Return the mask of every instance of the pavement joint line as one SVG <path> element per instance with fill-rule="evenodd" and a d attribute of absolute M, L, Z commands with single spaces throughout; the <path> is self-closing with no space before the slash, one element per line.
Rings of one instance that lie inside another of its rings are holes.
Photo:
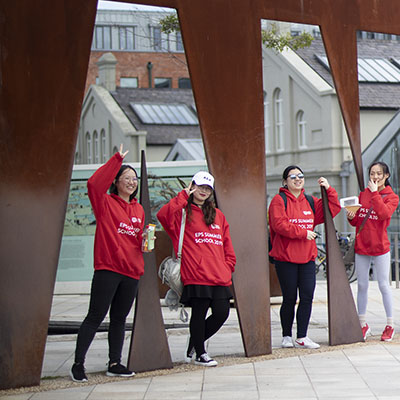
<path fill-rule="evenodd" d="M 107 377 L 105 374 L 106 370 L 87 374 L 90 381 L 83 383 L 78 383 L 72 382 L 70 378 L 66 376 L 60 377 L 46 377 L 41 379 L 40 386 L 26 387 L 4 390 L 0 390 L 0 396 L 33 393 L 46 392 L 54 390 L 73 388 L 96 385 L 110 383 L 116 383 L 129 380 L 183 373 L 198 370 L 204 370 L 204 367 L 182 362 L 174 362 L 172 369 L 161 369 L 150 371 L 136 373 L 135 378 L 120 378 Z M 228 366 L 252 363 L 253 364 L 264 361 L 288 358 L 323 353 L 327 353 L 336 351 L 340 351 L 357 347 L 366 347 L 375 345 L 388 345 L 400 343 L 400 337 L 396 337 L 390 342 L 384 342 L 380 341 L 380 335 L 369 336 L 368 341 L 342 345 L 330 346 L 322 343 L 320 349 L 305 349 L 293 348 L 289 349 L 273 348 L 271 354 L 249 357 L 238 354 L 230 354 L 226 356 L 218 356 L 212 357 L 219 362 L 217 368 Z"/>

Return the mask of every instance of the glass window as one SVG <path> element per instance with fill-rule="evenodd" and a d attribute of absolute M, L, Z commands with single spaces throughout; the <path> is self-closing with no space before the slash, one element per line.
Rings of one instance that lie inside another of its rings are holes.
<path fill-rule="evenodd" d="M 122 50 L 131 50 L 135 49 L 135 27 L 131 26 L 127 27 L 121 26 L 119 28 L 119 49 Z"/>
<path fill-rule="evenodd" d="M 281 89 L 276 89 L 274 96 L 274 117 L 275 139 L 276 151 L 282 151 L 284 148 L 284 134 L 283 111 L 283 100 L 281 96 Z"/>
<path fill-rule="evenodd" d="M 111 49 L 112 44 L 111 35 L 111 26 L 96 26 L 95 29 L 95 49 Z"/>
<path fill-rule="evenodd" d="M 301 109 L 297 114 L 296 119 L 297 130 L 298 142 L 299 148 L 303 148 L 307 147 L 306 142 L 306 122 L 304 118 L 304 113 Z"/>
<path fill-rule="evenodd" d="M 86 135 L 86 159 L 88 164 L 91 164 L 92 162 L 92 143 L 91 136 L 89 132 L 87 132 Z"/>
<path fill-rule="evenodd" d="M 102 129 L 100 137 L 101 155 L 101 161 L 102 163 L 106 162 L 108 157 L 107 156 L 106 136 L 105 131 L 106 130 Z"/>
<path fill-rule="evenodd" d="M 153 27 L 152 33 L 153 33 L 152 37 L 153 41 L 153 50 L 161 51 L 161 28 L 159 27 Z"/>
<path fill-rule="evenodd" d="M 172 87 L 171 78 L 155 78 L 154 81 L 155 88 L 170 88 Z"/>
<path fill-rule="evenodd" d="M 267 94 L 268 93 L 264 92 L 264 125 L 265 145 L 265 151 L 268 152 L 271 150 L 270 147 L 270 138 L 269 140 L 270 134 L 270 129 L 269 110 L 269 103 L 268 99 Z"/>
<path fill-rule="evenodd" d="M 94 159 L 94 163 L 99 163 L 100 161 L 100 156 L 99 158 L 100 153 L 99 144 L 99 139 L 97 131 L 94 131 L 93 138 L 93 149 Z"/>
<path fill-rule="evenodd" d="M 102 48 L 106 49 L 110 49 L 112 48 L 111 33 L 111 27 L 107 26 L 106 26 L 102 28 L 104 33 L 103 32 L 104 47 Z"/>
<path fill-rule="evenodd" d="M 103 31 L 102 27 L 98 26 L 96 26 L 95 29 L 95 49 L 102 49 L 103 47 Z"/>
<path fill-rule="evenodd" d="M 120 80 L 120 87 L 138 88 L 138 78 L 136 77 L 121 77 Z"/>
<path fill-rule="evenodd" d="M 132 108 L 144 124 L 160 124 L 189 125 L 198 125 L 198 121 L 196 116 L 186 104 L 144 104 L 130 103 L 131 108 Z"/>
<path fill-rule="evenodd" d="M 176 51 L 184 51 L 183 43 L 182 39 L 181 32 L 177 32 L 176 35 Z"/>
<path fill-rule="evenodd" d="M 187 89 L 191 89 L 191 83 L 190 78 L 179 78 L 178 81 L 178 87 L 180 88 Z"/>

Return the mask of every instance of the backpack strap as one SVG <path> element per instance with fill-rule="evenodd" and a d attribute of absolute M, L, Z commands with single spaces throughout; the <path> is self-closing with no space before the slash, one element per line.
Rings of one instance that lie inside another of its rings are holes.
<path fill-rule="evenodd" d="M 305 194 L 304 193 L 306 200 L 307 200 L 309 204 L 312 209 L 312 210 L 315 215 L 315 208 L 314 199 L 311 195 Z M 279 194 L 283 200 L 284 201 L 285 211 L 287 208 L 287 197 L 285 193 L 283 192 L 279 192 Z"/>

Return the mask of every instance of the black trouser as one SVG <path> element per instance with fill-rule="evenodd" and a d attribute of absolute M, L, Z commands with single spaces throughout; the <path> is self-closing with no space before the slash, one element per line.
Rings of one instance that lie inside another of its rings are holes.
<path fill-rule="evenodd" d="M 206 352 L 204 346 L 204 342 L 218 331 L 229 316 L 230 308 L 230 302 L 228 298 L 220 299 L 198 298 L 191 298 L 190 301 L 191 306 L 190 333 L 189 349 L 194 346 L 197 356 L 199 356 Z M 211 306 L 212 314 L 206 319 L 207 311 Z"/>
<path fill-rule="evenodd" d="M 91 289 L 90 303 L 88 313 L 79 330 L 77 340 L 75 354 L 75 363 L 84 363 L 86 354 L 99 326 L 104 319 L 110 308 L 110 322 L 108 335 L 109 349 L 109 359 L 110 363 L 120 362 L 125 333 L 125 324 L 126 318 L 129 313 L 136 295 L 139 281 L 135 279 L 107 270 L 95 271 L 93 278 Z"/>
<path fill-rule="evenodd" d="M 282 331 L 282 336 L 292 336 L 292 327 L 294 319 L 296 300 L 297 302 L 297 291 L 298 289 L 300 299 L 296 314 L 297 330 L 297 338 L 302 338 L 307 336 L 307 332 L 312 309 L 312 302 L 316 283 L 315 266 L 315 262 L 311 261 L 305 264 L 297 264 L 286 262 L 275 261 L 275 267 L 282 291 L 283 299 L 280 312 Z"/>

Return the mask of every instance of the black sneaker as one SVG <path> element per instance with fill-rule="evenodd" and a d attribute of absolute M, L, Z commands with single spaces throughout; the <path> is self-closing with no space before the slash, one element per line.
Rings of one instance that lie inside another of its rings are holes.
<path fill-rule="evenodd" d="M 126 367 L 119 363 L 112 363 L 114 364 L 109 364 L 108 369 L 106 373 L 107 376 L 118 377 L 131 377 L 135 375 L 136 374 L 132 371 L 131 371 Z"/>
<path fill-rule="evenodd" d="M 203 354 L 196 358 L 194 362 L 197 365 L 201 365 L 206 367 L 210 367 L 217 366 L 217 361 L 213 360 L 207 353 L 203 353 Z"/>
<path fill-rule="evenodd" d="M 88 381 L 87 377 L 85 373 L 85 369 L 83 364 L 81 363 L 74 363 L 70 371 L 70 375 L 73 381 L 83 383 L 81 382 L 86 382 Z"/>

